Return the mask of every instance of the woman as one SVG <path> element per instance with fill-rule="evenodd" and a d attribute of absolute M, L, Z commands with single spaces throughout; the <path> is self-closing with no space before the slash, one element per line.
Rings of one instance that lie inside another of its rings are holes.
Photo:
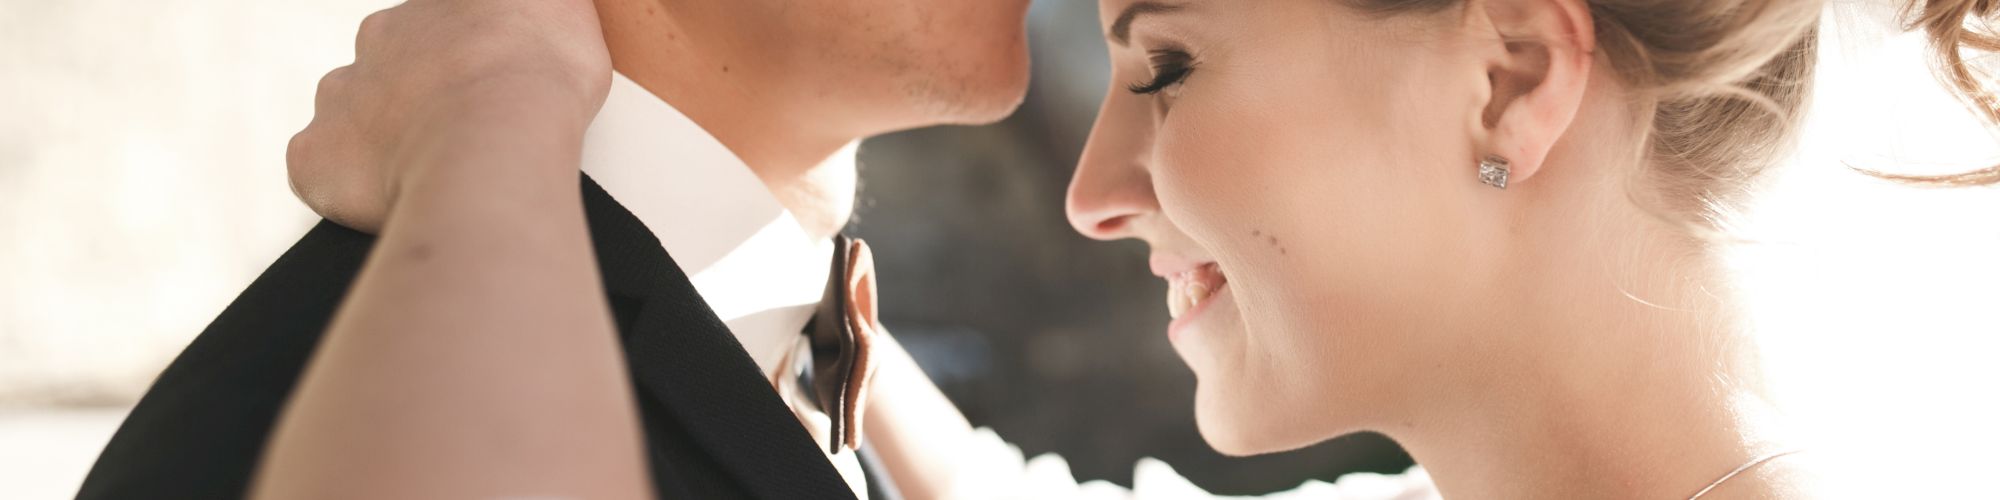
<path fill-rule="evenodd" d="M 1105 102 L 1068 195 L 1071 223 L 1098 239 L 1140 238 L 1152 246 L 1152 269 L 1170 282 L 1171 342 L 1201 380 L 1195 402 L 1203 437 L 1224 454 L 1246 455 L 1294 449 L 1358 430 L 1382 431 L 1409 450 L 1444 496 L 1456 498 L 1793 498 L 1825 493 L 1801 442 L 1785 434 L 1763 390 L 1754 353 L 1735 325 L 1738 314 L 1707 238 L 1711 224 L 1791 142 L 1808 93 L 1821 3 L 1750 0 L 1627 1 L 1623 0 L 1283 0 L 1248 5 L 1225 0 L 1105 0 L 1100 6 L 1118 85 Z M 879 374 L 869 430 L 899 480 L 925 491 L 950 491 L 970 472 L 949 457 L 970 429 L 907 363 L 892 363 Z M 1931 36 L 1945 76 L 1989 118 L 2000 118 L 1993 96 L 1960 63 L 1960 48 L 1997 49 L 1994 39 L 1965 30 L 1964 22 L 1991 19 L 2000 4 L 1967 0 L 1913 1 L 1907 15 Z M 311 200 L 320 213 L 384 210 L 398 215 L 425 207 Z M 2000 179 L 2000 168 L 1906 181 L 1988 185 Z"/>

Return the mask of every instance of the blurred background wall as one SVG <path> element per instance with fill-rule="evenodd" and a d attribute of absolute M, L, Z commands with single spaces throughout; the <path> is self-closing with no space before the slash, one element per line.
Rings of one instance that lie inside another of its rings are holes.
<path fill-rule="evenodd" d="M 310 118 L 313 86 L 322 72 L 350 61 L 353 25 L 389 0 L 262 2 L 247 0 L 0 0 L 0 499 L 68 498 L 113 428 L 153 377 L 228 301 L 316 219 L 289 194 L 283 171 L 284 142 Z M 1128 483 L 1137 457 L 1160 457 L 1212 492 L 1256 494 L 1358 470 L 1402 470 L 1408 458 L 1379 436 L 1352 436 L 1290 453 L 1245 459 L 1221 458 L 1200 442 L 1191 418 L 1192 377 L 1164 341 L 1164 287 L 1146 271 L 1143 244 L 1090 242 L 1069 230 L 1062 213 L 1063 189 L 1100 99 L 1110 85 L 1093 1 L 1045 0 L 1030 15 L 1036 75 L 1020 113 L 995 126 L 922 129 L 873 139 L 862 146 L 863 202 L 852 228 L 877 248 L 886 322 L 977 424 L 991 426 L 1029 453 L 1058 452 L 1081 478 Z M 1939 191 L 1889 185 L 1850 172 L 1844 164 L 1935 172 L 1997 159 L 1992 138 L 1929 80 L 1913 38 L 1892 36 L 1878 2 L 1836 2 L 1831 26 L 1815 115 L 1797 164 L 1782 169 L 1742 223 L 1733 260 L 1789 402 L 1818 416 L 1808 430 L 1835 434 L 1872 455 L 1920 456 L 1928 470 L 1979 470 L 1995 463 L 1963 450 L 1994 450 L 1998 370 L 1989 361 L 2000 348 L 2000 194 L 1991 189 Z"/>

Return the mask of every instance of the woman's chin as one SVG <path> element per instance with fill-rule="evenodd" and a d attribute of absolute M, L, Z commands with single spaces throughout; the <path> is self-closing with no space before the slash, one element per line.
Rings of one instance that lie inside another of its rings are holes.
<path fill-rule="evenodd" d="M 1225 283 L 1204 301 L 1185 310 L 1172 319 L 1167 331 L 1167 339 L 1180 357 L 1199 377 L 1220 378 L 1226 375 L 1232 378 L 1241 373 L 1224 373 L 1240 371 L 1243 367 L 1233 366 L 1227 360 L 1241 352 L 1233 352 L 1245 347 L 1241 341 L 1244 330 L 1241 314 L 1234 299 L 1233 291 Z"/>
<path fill-rule="evenodd" d="M 1187 332 L 1175 340 L 1175 347 L 1194 371 L 1197 379 L 1194 401 L 1197 426 L 1204 440 L 1219 453 L 1230 456 L 1247 456 L 1287 451 L 1304 447 L 1334 436 L 1321 434 L 1312 424 L 1320 422 L 1308 416 L 1315 403 L 1286 395 L 1281 383 L 1272 383 L 1270 376 L 1285 376 L 1268 371 L 1269 365 L 1243 362 L 1245 343 L 1231 341 L 1244 334 L 1238 321 L 1234 328 Z M 1233 305 L 1222 314 L 1217 316 L 1234 316 Z"/>
<path fill-rule="evenodd" d="M 1259 401 L 1270 388 L 1247 383 L 1256 376 L 1246 371 L 1257 367 L 1242 366 L 1245 330 L 1233 291 L 1225 284 L 1205 301 L 1180 313 L 1169 327 L 1168 337 L 1175 350 L 1195 374 L 1198 381 L 1195 396 L 1196 423 L 1205 441 L 1218 452 L 1230 456 L 1245 456 L 1284 450 L 1274 446 L 1268 434 L 1270 427 L 1257 421 L 1272 416 L 1270 409 Z"/>
<path fill-rule="evenodd" d="M 1194 401 L 1197 428 L 1206 443 L 1220 454 L 1236 457 L 1282 452 L 1310 445 L 1329 436 L 1315 437 L 1301 426 L 1299 402 L 1275 395 L 1269 385 L 1250 382 L 1239 372 L 1212 375 L 1198 372 Z"/>
<path fill-rule="evenodd" d="M 1251 421 L 1261 413 L 1268 417 L 1269 413 L 1259 411 L 1237 401 L 1217 401 L 1216 395 L 1207 393 L 1202 387 L 1197 387 L 1196 406 L 1196 420 L 1198 429 L 1205 442 L 1218 453 L 1233 457 L 1243 457 L 1285 451 L 1305 445 L 1287 445 L 1286 441 L 1270 433 L 1276 427 Z"/>

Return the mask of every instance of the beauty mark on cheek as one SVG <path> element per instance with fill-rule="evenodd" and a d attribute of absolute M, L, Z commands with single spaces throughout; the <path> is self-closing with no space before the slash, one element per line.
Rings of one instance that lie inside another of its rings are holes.
<path fill-rule="evenodd" d="M 1282 255 L 1287 255 L 1288 251 L 1279 241 L 1274 235 L 1262 233 L 1261 230 L 1254 229 L 1250 232 L 1253 239 L 1258 239 L 1263 241 L 1275 249 Z"/>

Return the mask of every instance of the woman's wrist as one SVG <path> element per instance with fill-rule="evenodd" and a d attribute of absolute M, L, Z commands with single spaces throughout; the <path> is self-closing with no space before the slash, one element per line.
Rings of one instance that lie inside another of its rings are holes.
<path fill-rule="evenodd" d="M 893 337 L 885 333 L 877 335 L 872 355 L 879 359 L 878 371 L 870 382 L 870 393 L 864 428 L 890 475 L 907 496 L 914 498 L 941 498 L 950 491 L 960 467 L 961 454 L 976 438 L 973 429 L 962 414 L 935 385 Z"/>
<path fill-rule="evenodd" d="M 459 193 L 499 202 L 540 198 L 546 195 L 577 194 L 576 178 L 580 163 L 582 139 L 592 109 L 584 111 L 563 98 L 529 93 L 510 100 L 471 96 L 456 103 L 439 103 L 414 127 L 386 161 L 398 167 L 390 170 L 398 175 L 385 176 L 391 214 L 397 209 L 397 200 L 430 194 Z"/>

